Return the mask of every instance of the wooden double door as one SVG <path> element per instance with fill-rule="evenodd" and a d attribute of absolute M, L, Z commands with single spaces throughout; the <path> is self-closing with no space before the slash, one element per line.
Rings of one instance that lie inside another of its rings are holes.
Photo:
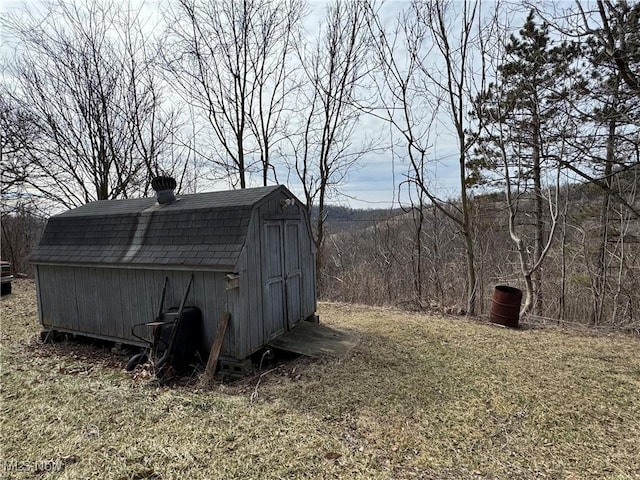
<path fill-rule="evenodd" d="M 265 259 L 264 286 L 265 337 L 269 340 L 288 330 L 299 322 L 302 318 L 302 298 L 303 278 L 301 266 L 300 237 L 301 222 L 297 220 L 265 220 L 264 227 L 263 258 Z"/>

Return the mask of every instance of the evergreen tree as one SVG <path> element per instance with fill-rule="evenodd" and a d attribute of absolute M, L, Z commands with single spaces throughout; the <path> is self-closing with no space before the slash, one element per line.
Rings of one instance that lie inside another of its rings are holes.
<path fill-rule="evenodd" d="M 520 214 L 513 220 L 521 223 L 517 237 L 522 243 L 518 245 L 527 291 L 523 314 L 533 307 L 536 314 L 543 313 L 542 291 L 543 277 L 542 263 L 555 228 L 553 210 L 556 206 L 546 190 L 557 174 L 559 166 L 563 161 L 567 139 L 575 135 L 574 123 L 569 120 L 568 112 L 576 93 L 575 61 L 579 51 L 575 44 L 564 42 L 554 43 L 550 37 L 548 24 L 536 24 L 535 13 L 531 11 L 518 35 L 512 34 L 504 46 L 504 58 L 497 68 L 496 82 L 478 97 L 474 113 L 484 128 L 484 137 L 477 152 L 481 157 L 472 167 L 483 172 L 474 176 L 494 178 L 499 175 L 505 183 L 510 211 Z M 532 248 L 528 249 L 525 237 L 532 237 Z M 511 237 L 516 238 L 514 229 Z M 551 219 L 547 214 L 551 210 Z"/>

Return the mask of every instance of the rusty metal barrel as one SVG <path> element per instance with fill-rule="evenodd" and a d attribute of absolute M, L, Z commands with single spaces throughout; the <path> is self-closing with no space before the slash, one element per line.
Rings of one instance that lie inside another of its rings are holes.
<path fill-rule="evenodd" d="M 497 285 L 494 291 L 490 318 L 491 322 L 509 327 L 517 327 L 519 320 L 519 314 L 522 297 L 522 291 L 517 288 L 504 285 Z"/>

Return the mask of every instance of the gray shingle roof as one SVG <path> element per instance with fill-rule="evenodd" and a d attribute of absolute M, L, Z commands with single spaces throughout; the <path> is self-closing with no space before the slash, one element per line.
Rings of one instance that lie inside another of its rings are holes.
<path fill-rule="evenodd" d="M 87 264 L 182 265 L 188 266 L 233 267 L 244 244 L 253 208 L 261 200 L 282 187 L 271 186 L 256 188 L 179 196 L 176 202 L 166 205 L 158 205 L 154 198 L 123 200 L 97 201 L 50 218 L 38 246 L 34 249 L 31 259 L 32 263 Z"/>

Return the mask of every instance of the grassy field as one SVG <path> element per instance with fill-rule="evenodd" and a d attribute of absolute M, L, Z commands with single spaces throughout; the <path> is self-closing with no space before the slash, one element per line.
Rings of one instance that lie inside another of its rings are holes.
<path fill-rule="evenodd" d="M 353 332 L 360 340 L 347 358 L 315 360 L 299 358 L 271 368 L 256 390 L 257 376 L 235 383 L 217 383 L 207 392 L 187 384 L 168 388 L 124 372 L 122 358 L 93 346 L 70 342 L 44 346 L 39 340 L 33 283 L 21 280 L 14 285 L 14 294 L 1 299 L 1 478 L 206 479 L 336 478 L 355 479 L 603 479 L 640 479 L 640 342 L 637 337 L 548 329 L 511 330 L 463 319 L 434 317 L 387 309 L 335 304 L 320 304 L 321 322 Z"/>

